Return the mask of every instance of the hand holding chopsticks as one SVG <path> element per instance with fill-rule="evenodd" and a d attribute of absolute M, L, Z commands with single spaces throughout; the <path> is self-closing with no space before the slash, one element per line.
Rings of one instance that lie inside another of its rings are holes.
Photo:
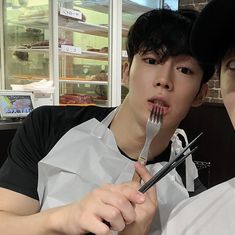
<path fill-rule="evenodd" d="M 190 142 L 186 147 L 184 147 L 180 153 L 176 155 L 176 157 L 163 166 L 161 170 L 156 173 L 152 178 L 142 185 L 139 189 L 140 192 L 144 193 L 156 183 L 166 175 L 172 170 L 178 166 L 190 155 L 199 147 L 194 147 L 193 150 L 186 152 L 193 144 L 202 134 L 201 132 L 197 137 Z M 104 221 L 104 223 L 108 225 L 110 228 L 110 226 L 109 222 Z M 87 235 L 92 235 L 92 233 L 87 233 Z"/>
<path fill-rule="evenodd" d="M 143 193 L 145 192 L 156 183 L 172 170 L 178 166 L 191 154 L 199 147 L 196 147 L 188 153 L 184 154 L 187 149 L 203 134 L 201 133 L 194 139 L 184 148 L 182 150 L 179 154 L 177 154 L 175 158 L 170 161 L 165 165 L 164 165 L 162 169 L 155 174 L 150 180 L 145 183 L 140 187 L 139 191 Z"/>

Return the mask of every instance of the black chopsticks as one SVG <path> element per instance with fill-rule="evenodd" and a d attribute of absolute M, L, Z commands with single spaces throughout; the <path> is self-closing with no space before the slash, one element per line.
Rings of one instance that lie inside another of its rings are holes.
<path fill-rule="evenodd" d="M 179 165 L 191 154 L 199 147 L 196 147 L 192 150 L 189 152 L 185 154 L 184 153 L 202 134 L 204 133 L 200 133 L 197 137 L 190 142 L 187 146 L 182 149 L 180 153 L 176 155 L 176 157 L 163 166 L 161 170 L 156 173 L 151 179 L 142 185 L 139 189 L 139 191 L 143 193 L 145 192 L 156 183 L 172 170 Z"/>

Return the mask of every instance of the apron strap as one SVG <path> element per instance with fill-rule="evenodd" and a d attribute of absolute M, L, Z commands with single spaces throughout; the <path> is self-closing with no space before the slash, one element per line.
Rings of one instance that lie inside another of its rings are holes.
<path fill-rule="evenodd" d="M 186 187 L 189 192 L 193 192 L 195 190 L 194 185 L 194 181 L 198 176 L 198 171 L 192 159 L 192 155 L 190 154 L 188 158 L 185 160 L 186 164 L 185 165 L 186 183 Z M 176 130 L 172 138 L 171 137 L 172 143 L 173 153 L 174 153 L 171 157 L 171 158 L 175 157 L 175 152 L 176 154 L 179 153 L 183 148 L 182 143 L 179 138 L 178 135 L 179 134 L 183 137 L 186 144 L 187 146 L 188 142 L 188 139 L 186 134 L 184 130 L 182 129 L 176 129 Z M 190 148 L 185 151 L 186 154 L 190 152 Z"/>
<path fill-rule="evenodd" d="M 107 132 L 111 132 L 111 131 L 108 127 L 112 121 L 116 114 L 118 110 L 118 108 L 116 108 L 108 114 L 109 115 L 105 117 L 101 122 L 97 122 L 95 126 L 91 129 L 91 133 L 92 135 L 98 137 L 96 138 L 100 138 L 100 139 L 104 137 Z M 112 142 L 114 141 L 109 140 Z"/>
<path fill-rule="evenodd" d="M 118 107 L 116 108 L 111 112 L 108 114 L 109 115 L 105 117 L 101 122 L 103 124 L 107 127 L 109 126 L 115 116 L 118 111 L 119 108 Z"/>

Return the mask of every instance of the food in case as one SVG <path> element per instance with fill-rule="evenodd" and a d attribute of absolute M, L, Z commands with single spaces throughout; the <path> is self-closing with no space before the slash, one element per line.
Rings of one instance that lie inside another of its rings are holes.
<path fill-rule="evenodd" d="M 80 93 L 78 94 L 67 94 L 60 96 L 60 103 L 63 104 L 71 104 L 69 105 L 74 104 L 94 104 L 93 98 L 89 95 L 85 94 L 80 94 Z"/>

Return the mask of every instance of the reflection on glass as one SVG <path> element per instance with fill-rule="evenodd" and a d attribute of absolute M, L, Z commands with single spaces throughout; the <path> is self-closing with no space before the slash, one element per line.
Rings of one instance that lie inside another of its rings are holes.
<path fill-rule="evenodd" d="M 174 10 L 178 10 L 179 2 L 179 0 L 164 0 L 164 5 L 163 3 L 164 8 Z"/>

